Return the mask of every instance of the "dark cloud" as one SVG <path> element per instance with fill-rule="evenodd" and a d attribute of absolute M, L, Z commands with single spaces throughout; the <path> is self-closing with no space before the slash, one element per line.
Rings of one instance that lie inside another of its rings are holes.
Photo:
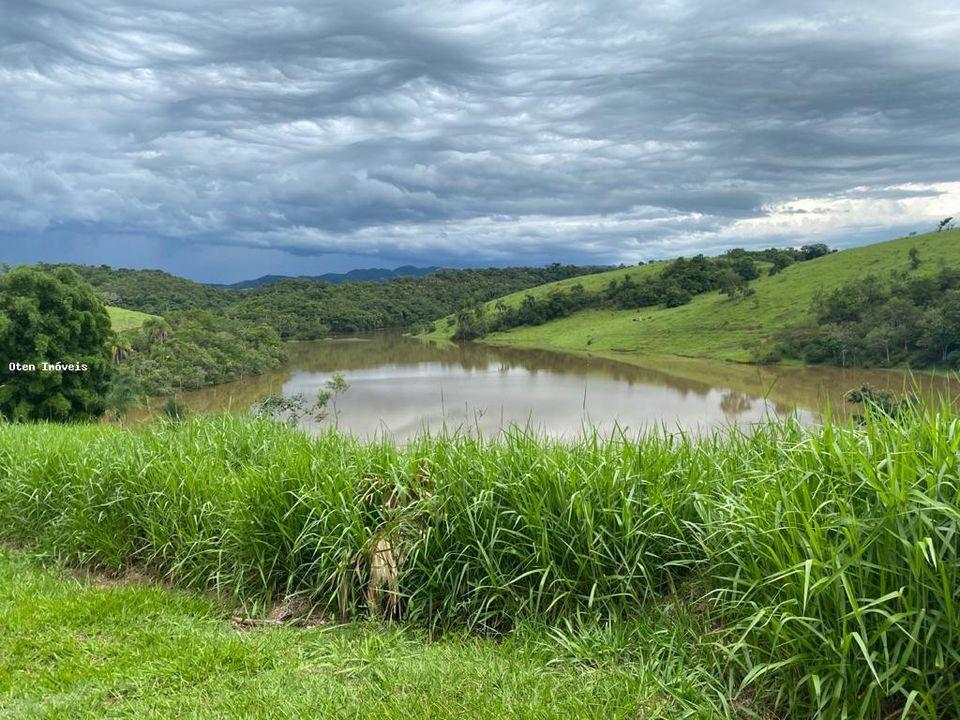
<path fill-rule="evenodd" d="M 960 211 L 960 56 L 955 51 L 960 11 L 950 2 L 736 3 L 512 2 L 208 2 L 129 0 L 122 3 L 0 0 L 0 226 L 1 260 L 63 259 L 153 265 L 208 279 L 407 262 L 458 264 L 564 261 L 612 262 L 741 245 L 785 244 L 815 238 L 841 245 L 872 239 L 878 230 L 924 229 L 936 216 Z"/>

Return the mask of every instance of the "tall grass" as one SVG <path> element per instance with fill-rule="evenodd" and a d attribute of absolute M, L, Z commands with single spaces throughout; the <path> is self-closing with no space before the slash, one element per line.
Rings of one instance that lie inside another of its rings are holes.
<path fill-rule="evenodd" d="M 863 427 L 848 430 L 827 424 L 820 431 L 785 435 L 769 427 L 750 440 L 755 459 L 715 492 L 703 508 L 707 568 L 711 574 L 714 600 L 727 623 L 726 651 L 747 682 L 770 676 L 782 705 L 814 709 L 821 718 L 960 717 L 960 500 L 958 478 L 959 422 L 945 407 L 940 414 L 914 414 L 898 420 L 872 413 Z"/>
<path fill-rule="evenodd" d="M 665 594 L 698 595 L 700 610 L 708 615 L 730 679 L 794 718 L 960 717 L 960 508 L 958 472 L 960 421 L 945 405 L 936 412 L 915 412 L 897 419 L 869 414 L 863 425 L 826 423 L 812 430 L 790 422 L 698 439 L 652 433 L 639 438 L 590 436 L 567 444 L 517 430 L 494 442 L 465 436 L 423 436 L 406 446 L 367 444 L 332 431 L 313 439 L 273 423 L 227 417 L 161 424 L 133 433 L 106 427 L 0 426 L 0 534 L 8 540 L 27 542 L 64 560 L 114 569 L 137 563 L 175 582 L 265 602 L 274 596 L 301 592 L 345 617 L 366 612 L 372 589 L 397 596 L 396 613 L 417 624 L 503 630 L 526 618 L 562 625 L 587 615 L 628 622 L 640 606 Z"/>

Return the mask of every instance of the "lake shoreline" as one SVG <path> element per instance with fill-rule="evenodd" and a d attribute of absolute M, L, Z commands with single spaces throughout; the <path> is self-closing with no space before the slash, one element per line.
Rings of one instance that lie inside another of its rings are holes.
<path fill-rule="evenodd" d="M 408 439 L 423 429 L 458 428 L 492 434 L 507 426 L 531 426 L 553 435 L 576 436 L 585 427 L 644 429 L 657 426 L 698 432 L 726 425 L 749 425 L 772 416 L 784 418 L 799 414 L 805 422 L 813 422 L 827 407 L 843 416 L 854 410 L 843 401 L 846 392 L 866 384 L 899 392 L 909 389 L 910 375 L 896 371 L 749 365 L 664 355 L 636 355 L 551 348 L 530 348 L 489 342 L 453 343 L 382 331 L 368 334 L 343 335 L 316 341 L 293 341 L 285 344 L 289 360 L 276 370 L 239 381 L 183 393 L 176 397 L 193 413 L 244 413 L 264 397 L 301 395 L 309 401 L 337 371 L 353 386 L 337 400 L 335 411 L 325 422 L 369 438 L 382 433 Z M 950 378 L 919 377 L 920 385 L 956 395 L 959 388 Z M 155 400 L 133 418 L 139 423 L 158 414 Z M 304 420 L 304 429 L 315 433 L 322 425 Z"/>

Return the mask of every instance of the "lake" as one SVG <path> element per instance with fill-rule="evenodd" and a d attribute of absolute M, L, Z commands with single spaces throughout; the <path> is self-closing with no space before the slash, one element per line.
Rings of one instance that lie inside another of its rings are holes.
<path fill-rule="evenodd" d="M 555 436 L 573 437 L 588 425 L 609 433 L 615 426 L 631 431 L 661 426 L 669 430 L 699 432 L 733 424 L 745 426 L 770 417 L 796 416 L 806 423 L 814 422 L 825 404 L 844 412 L 843 393 L 865 383 L 902 392 L 908 380 L 905 372 L 824 368 L 761 367 L 672 357 L 650 357 L 636 364 L 556 352 L 472 344 L 432 343 L 390 332 L 288 344 L 289 360 L 282 369 L 261 376 L 181 394 L 178 398 L 194 412 L 246 412 L 257 400 L 271 394 L 315 396 L 336 371 L 342 372 L 351 386 L 332 406 L 326 423 L 368 438 L 386 434 L 401 442 L 422 430 L 457 429 L 490 435 L 509 425 L 524 425 Z M 957 394 L 957 382 L 924 374 L 917 377 L 924 389 Z M 155 398 L 140 418 L 152 413 L 163 403 Z"/>

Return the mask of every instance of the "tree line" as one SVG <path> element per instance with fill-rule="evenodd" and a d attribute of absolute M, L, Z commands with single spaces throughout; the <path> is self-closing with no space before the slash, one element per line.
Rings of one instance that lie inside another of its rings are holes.
<path fill-rule="evenodd" d="M 552 264 L 544 267 L 524 267 L 457 270 L 440 270 L 427 276 L 395 278 L 384 282 L 352 282 L 335 284 L 305 279 L 287 279 L 261 287 L 238 290 L 208 286 L 155 270 L 114 269 L 107 266 L 69 266 L 96 288 L 106 304 L 158 315 L 193 310 L 207 310 L 223 317 L 250 323 L 270 325 L 285 340 L 307 340 L 323 338 L 332 333 L 345 333 L 390 328 L 411 328 L 451 313 L 466 304 L 484 301 L 546 283 L 610 269 L 606 267 Z M 63 266 L 45 266 L 50 269 Z"/>
<path fill-rule="evenodd" d="M 285 358 L 283 344 L 277 332 L 269 326 L 216 316 L 204 310 L 193 310 L 148 320 L 138 329 L 117 334 L 112 346 L 112 361 L 118 374 L 129 374 L 135 378 L 143 395 L 171 395 L 177 392 L 241 379 L 277 368 Z"/>

